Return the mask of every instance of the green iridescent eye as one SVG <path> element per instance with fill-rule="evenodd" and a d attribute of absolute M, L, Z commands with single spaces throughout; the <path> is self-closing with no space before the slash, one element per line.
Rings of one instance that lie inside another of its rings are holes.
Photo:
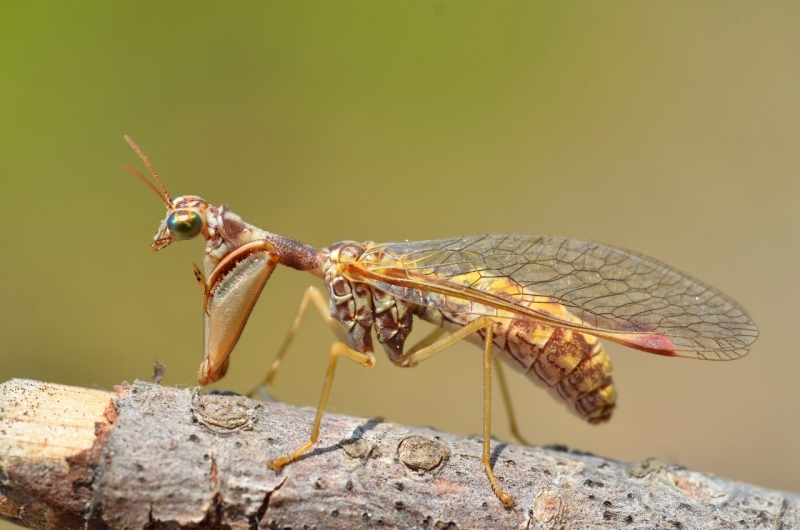
<path fill-rule="evenodd" d="M 171 213 L 167 219 L 167 226 L 170 232 L 175 238 L 185 240 L 191 239 L 198 235 L 202 229 L 203 223 L 201 216 L 196 212 L 189 210 L 178 210 Z"/>

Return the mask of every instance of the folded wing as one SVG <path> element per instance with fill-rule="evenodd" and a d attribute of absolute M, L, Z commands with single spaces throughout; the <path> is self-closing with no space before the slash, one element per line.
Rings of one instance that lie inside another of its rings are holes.
<path fill-rule="evenodd" d="M 515 234 L 492 234 L 431 241 L 382 244 L 370 246 L 357 262 L 347 266 L 350 275 L 394 296 L 417 304 L 433 306 L 443 311 L 465 312 L 502 318 L 529 318 L 595 335 L 652 353 L 716 360 L 736 359 L 744 355 L 759 333 L 755 324 L 738 304 L 715 289 L 677 270 L 644 255 L 597 243 L 550 236 Z"/>

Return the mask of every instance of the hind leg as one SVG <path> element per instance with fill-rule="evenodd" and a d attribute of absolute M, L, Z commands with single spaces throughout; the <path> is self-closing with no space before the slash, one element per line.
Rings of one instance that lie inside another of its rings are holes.
<path fill-rule="evenodd" d="M 400 358 L 396 364 L 406 367 L 414 366 L 449 347 L 473 333 L 484 330 L 485 335 L 483 360 L 484 416 L 483 427 L 484 431 L 482 461 L 492 489 L 495 494 L 507 508 L 514 505 L 514 498 L 500 487 L 491 467 L 491 451 L 490 447 L 491 437 L 491 386 L 492 364 L 493 330 L 494 322 L 487 317 L 479 317 L 455 332 L 429 345 L 434 334 L 432 334 Z"/>

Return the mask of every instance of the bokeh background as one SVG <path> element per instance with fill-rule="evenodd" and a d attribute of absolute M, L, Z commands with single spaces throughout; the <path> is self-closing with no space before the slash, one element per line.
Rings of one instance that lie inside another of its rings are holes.
<path fill-rule="evenodd" d="M 620 404 L 610 424 L 586 425 L 526 379 L 511 374 L 512 391 L 523 433 L 535 444 L 560 444 L 630 462 L 652 456 L 723 476 L 783 490 L 800 491 L 800 425 L 798 320 L 800 212 L 800 4 L 793 2 L 502 2 L 439 2 L 264 3 L 132 2 L 11 2 L 0 5 L 0 186 L 3 259 L 0 263 L 0 380 L 18 377 L 109 389 L 119 381 L 150 377 L 154 357 L 167 364 L 165 384 L 192 386 L 202 355 L 202 297 L 190 271 L 203 253 L 197 240 L 151 255 L 148 246 L 165 211 L 157 196 L 119 167 L 126 163 L 145 169 L 121 137 L 130 133 L 150 157 L 173 195 L 195 193 L 215 204 L 224 203 L 257 226 L 322 247 L 338 240 L 417 240 L 485 232 L 539 232 L 600 241 L 647 253 L 723 290 L 747 308 L 762 331 L 749 356 L 729 364 L 666 359 L 610 344 Z M 481 365 L 479 349 L 465 343 L 413 370 L 398 370 L 381 354 L 373 371 L 345 362 L 339 368 L 328 411 L 427 425 L 466 435 L 481 431 Z M 278 269 L 262 295 L 220 388 L 244 392 L 261 378 L 288 328 L 305 287 L 320 281 L 297 271 Z M 319 397 L 331 335 L 319 318 L 311 313 L 272 390 L 276 398 L 313 407 Z M 511 439 L 499 398 L 493 431 L 501 439 Z"/>

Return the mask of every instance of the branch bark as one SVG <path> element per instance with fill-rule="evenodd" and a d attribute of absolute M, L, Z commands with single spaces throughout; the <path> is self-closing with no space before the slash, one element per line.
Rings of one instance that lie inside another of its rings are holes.
<path fill-rule="evenodd" d="M 557 448 L 522 447 L 498 442 L 493 443 L 493 469 L 505 488 L 517 498 L 516 506 L 507 510 L 493 494 L 480 463 L 481 438 L 463 438 L 429 429 L 335 415 L 324 416 L 319 444 L 303 458 L 276 474 L 267 467 L 268 460 L 288 453 L 307 439 L 314 412 L 280 403 L 259 403 L 240 396 L 202 395 L 196 390 L 181 390 L 143 382 L 119 386 L 115 393 L 14 379 L 0 386 L 0 516 L 36 529 L 157 529 L 412 528 L 757 528 L 784 529 L 800 527 L 800 496 L 733 482 L 653 460 L 629 464 Z"/>

